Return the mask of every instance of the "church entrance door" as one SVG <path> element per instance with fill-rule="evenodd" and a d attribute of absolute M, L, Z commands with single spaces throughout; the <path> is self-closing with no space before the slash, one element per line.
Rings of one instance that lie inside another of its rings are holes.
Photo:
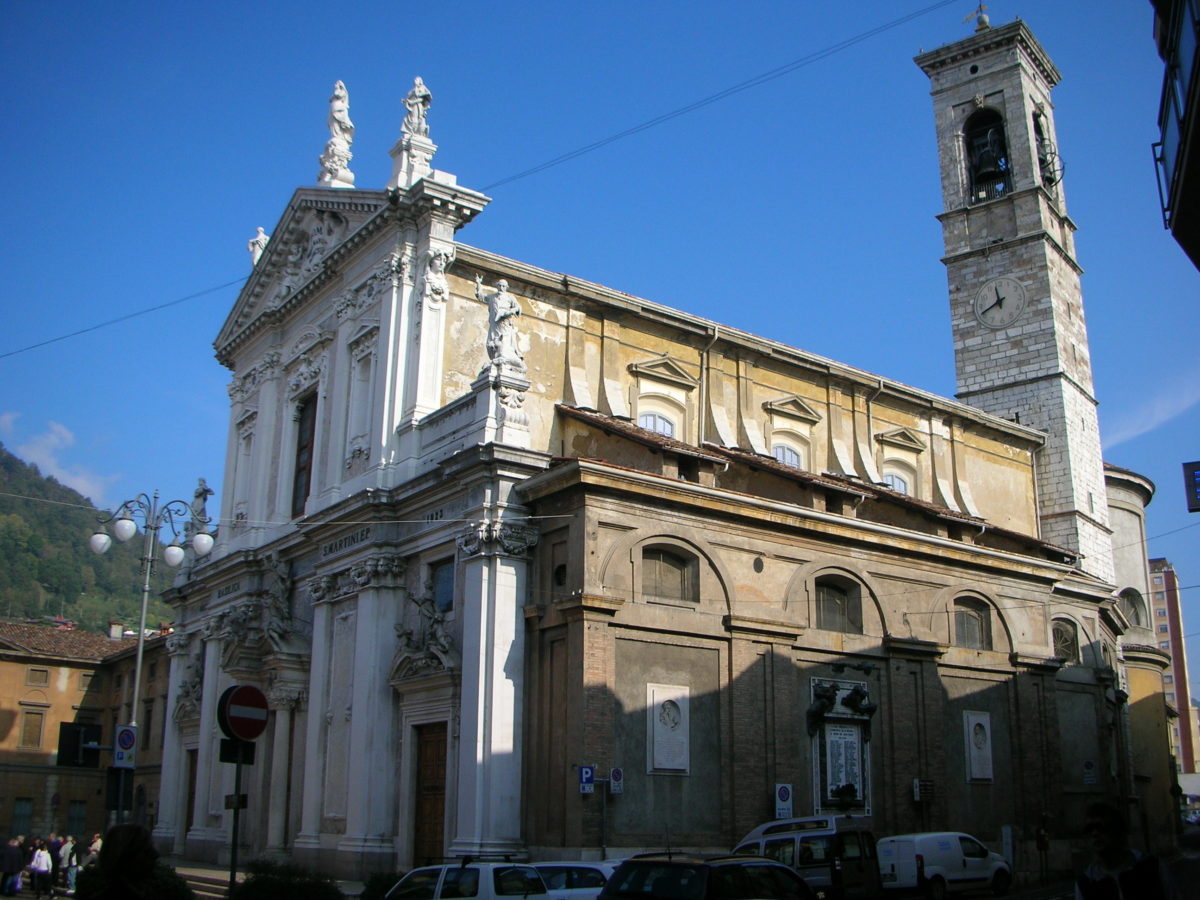
<path fill-rule="evenodd" d="M 414 866 L 438 861 L 444 856 L 444 835 L 446 780 L 447 723 L 439 722 L 416 726 L 415 818 L 413 856 Z"/>

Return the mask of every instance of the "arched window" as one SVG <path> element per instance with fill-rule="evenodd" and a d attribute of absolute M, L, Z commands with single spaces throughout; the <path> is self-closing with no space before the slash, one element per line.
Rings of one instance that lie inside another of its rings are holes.
<path fill-rule="evenodd" d="M 645 597 L 678 602 L 696 602 L 698 593 L 696 583 L 698 570 L 695 558 L 686 556 L 672 549 L 657 547 L 646 547 L 642 554 L 642 592 Z"/>
<path fill-rule="evenodd" d="M 1126 588 L 1119 593 L 1118 606 L 1131 625 L 1138 627 L 1149 627 L 1149 622 L 1144 601 L 1140 592 L 1133 588 Z"/>
<path fill-rule="evenodd" d="M 1052 637 L 1055 657 L 1066 660 L 1069 665 L 1079 662 L 1079 646 L 1078 631 L 1075 623 L 1065 619 L 1055 619 L 1052 624 Z"/>
<path fill-rule="evenodd" d="M 818 629 L 861 634 L 863 630 L 861 591 L 858 586 L 847 580 L 827 578 L 817 580 L 816 589 L 816 620 Z"/>
<path fill-rule="evenodd" d="M 882 476 L 884 484 L 891 489 L 899 493 L 909 494 L 909 484 L 906 478 L 901 474 L 894 472 L 887 472 Z"/>
<path fill-rule="evenodd" d="M 675 425 L 673 421 L 664 415 L 653 412 L 639 414 L 638 425 L 643 429 L 673 438 L 675 434 Z"/>
<path fill-rule="evenodd" d="M 797 468 L 802 468 L 803 464 L 802 457 L 799 451 L 789 445 L 780 443 L 774 445 L 772 449 L 773 456 L 782 464 Z"/>
<path fill-rule="evenodd" d="M 973 204 L 1003 197 L 1012 190 L 1011 178 L 1003 118 L 993 109 L 980 109 L 967 120 L 964 130 L 964 135 L 969 181 L 969 202 Z"/>
<path fill-rule="evenodd" d="M 980 650 L 992 650 L 992 643 L 990 620 L 990 609 L 986 603 L 973 599 L 965 598 L 954 601 L 954 642 L 956 646 Z"/>

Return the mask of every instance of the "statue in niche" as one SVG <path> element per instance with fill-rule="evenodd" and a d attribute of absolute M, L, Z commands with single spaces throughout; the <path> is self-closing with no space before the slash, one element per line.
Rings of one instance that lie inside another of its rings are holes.
<path fill-rule="evenodd" d="M 449 296 L 449 289 L 445 271 L 454 260 L 455 256 L 453 248 L 433 248 L 427 251 L 427 257 L 426 268 L 422 292 L 423 300 L 427 305 L 439 305 L 445 302 Z"/>
<path fill-rule="evenodd" d="M 476 274 L 476 300 L 487 303 L 489 310 L 489 328 L 486 344 L 492 368 L 508 367 L 520 372 L 526 372 L 526 366 L 518 347 L 518 335 L 515 320 L 520 314 L 520 308 L 516 300 L 508 291 L 508 282 L 504 279 L 497 281 L 495 291 L 485 294 L 481 275 Z"/>
<path fill-rule="evenodd" d="M 422 78 L 418 76 L 414 80 L 414 86 L 408 93 L 403 102 L 407 112 L 402 127 L 403 132 L 411 136 L 428 137 L 429 131 L 427 120 L 427 114 L 432 101 L 432 94 L 423 82 Z"/>
<path fill-rule="evenodd" d="M 267 603 L 264 610 L 265 628 L 268 640 L 276 651 L 283 650 L 293 629 L 291 605 L 290 601 L 292 588 L 291 564 L 278 553 L 270 553 L 264 558 L 265 568 L 262 584 Z"/>
<path fill-rule="evenodd" d="M 252 262 L 252 266 L 256 265 L 264 252 L 271 237 L 265 233 L 264 227 L 258 226 L 256 235 L 247 242 L 247 251 L 249 252 Z"/>

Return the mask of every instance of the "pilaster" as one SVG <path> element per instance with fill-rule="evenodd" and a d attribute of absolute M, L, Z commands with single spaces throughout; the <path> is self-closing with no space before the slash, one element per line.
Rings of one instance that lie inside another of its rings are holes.
<path fill-rule="evenodd" d="M 449 850 L 450 854 L 477 854 L 481 852 L 516 852 L 522 847 L 522 715 L 525 691 L 523 666 L 525 633 L 523 609 L 528 599 L 528 553 L 538 538 L 535 529 L 502 521 L 486 521 L 457 540 L 463 562 L 463 669 L 455 831 Z"/>

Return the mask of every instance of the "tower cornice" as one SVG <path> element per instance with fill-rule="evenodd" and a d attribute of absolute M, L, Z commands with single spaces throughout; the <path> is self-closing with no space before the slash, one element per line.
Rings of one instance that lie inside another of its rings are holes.
<path fill-rule="evenodd" d="M 981 31 L 967 38 L 918 55 L 914 61 L 931 78 L 942 69 L 1010 46 L 1019 47 L 1051 88 L 1061 80 L 1061 75 L 1045 51 L 1022 20 L 1018 19 L 1010 24 Z"/>

